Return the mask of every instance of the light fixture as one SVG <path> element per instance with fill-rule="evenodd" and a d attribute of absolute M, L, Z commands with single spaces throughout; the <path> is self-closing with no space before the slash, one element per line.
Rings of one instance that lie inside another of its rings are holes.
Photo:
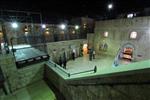
<path fill-rule="evenodd" d="M 26 25 L 24 29 L 25 35 L 27 35 L 29 30 L 28 31 L 28 26 Z"/>
<path fill-rule="evenodd" d="M 50 30 L 48 29 L 50 28 L 46 28 L 46 31 Z"/>
<path fill-rule="evenodd" d="M 88 27 L 87 26 L 86 24 L 83 24 L 83 27 L 84 29 Z"/>
<path fill-rule="evenodd" d="M 72 33 L 75 34 L 75 31 L 73 29 Z"/>
<path fill-rule="evenodd" d="M 130 38 L 132 39 L 136 39 L 137 37 L 137 32 L 134 31 L 130 33 Z"/>
<path fill-rule="evenodd" d="M 48 35 L 49 35 L 49 31 L 44 32 Z"/>
<path fill-rule="evenodd" d="M 77 26 L 76 24 L 75 29 L 78 30 L 79 28 L 78 24 Z"/>
<path fill-rule="evenodd" d="M 25 35 L 28 35 L 28 32 L 25 32 Z"/>
<path fill-rule="evenodd" d="M 23 29 L 26 31 L 28 31 L 28 28 Z"/>
<path fill-rule="evenodd" d="M 87 48 L 88 46 L 89 45 L 85 44 L 84 43 L 83 48 Z"/>
<path fill-rule="evenodd" d="M 11 24 L 12 28 L 16 28 L 14 29 L 18 28 L 18 24 L 15 22 L 14 22 Z"/>
<path fill-rule="evenodd" d="M 130 13 L 132 14 L 128 14 L 127 17 L 128 18 L 133 18 L 134 16 L 134 14 Z"/>
<path fill-rule="evenodd" d="M 108 37 L 109 32 L 108 34 L 108 32 L 104 32 L 104 37 Z"/>
<path fill-rule="evenodd" d="M 108 4 L 108 8 L 109 10 L 113 8 L 113 4 Z"/>
<path fill-rule="evenodd" d="M 0 37 L 4 36 L 3 35 L 2 31 L 0 31 Z"/>
<path fill-rule="evenodd" d="M 66 25 L 65 24 L 61 24 L 60 27 L 63 31 L 66 27 Z"/>
<path fill-rule="evenodd" d="M 42 26 L 43 29 L 47 27 L 46 26 L 44 23 Z"/>

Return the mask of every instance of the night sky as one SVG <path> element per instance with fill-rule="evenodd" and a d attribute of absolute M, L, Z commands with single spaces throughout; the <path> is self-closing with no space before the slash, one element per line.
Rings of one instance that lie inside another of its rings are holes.
<path fill-rule="evenodd" d="M 70 19 L 76 17 L 87 16 L 95 18 L 101 16 L 105 15 L 105 13 L 109 13 L 107 6 L 108 3 L 113 3 L 114 7 L 111 13 L 116 14 L 125 13 L 127 12 L 138 11 L 142 10 L 147 7 L 150 7 L 150 0 L 94 0 L 79 0 L 81 1 L 75 0 L 71 0 L 67 1 L 63 0 L 48 0 L 50 1 L 40 0 L 42 1 L 37 0 L 34 2 L 30 0 L 9 0 L 11 1 L 5 0 L 1 0 L 0 4 L 0 8 L 3 9 L 20 10 L 31 11 L 35 11 L 42 12 L 43 18 L 43 20 L 47 21 L 47 20 L 66 19 Z"/>

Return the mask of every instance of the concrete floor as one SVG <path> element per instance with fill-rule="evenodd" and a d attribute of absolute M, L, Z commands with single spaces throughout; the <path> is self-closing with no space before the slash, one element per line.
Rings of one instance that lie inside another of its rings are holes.
<path fill-rule="evenodd" d="M 96 55 L 96 59 L 95 59 L 91 61 L 89 61 L 89 59 L 88 55 L 84 55 L 86 56 L 80 57 L 75 59 L 75 61 L 71 60 L 67 62 L 67 66 L 66 70 L 65 70 L 62 68 L 64 71 L 60 70 L 60 68 L 57 68 L 59 67 L 54 67 L 54 64 L 48 63 L 47 63 L 51 69 L 58 73 L 60 76 L 67 80 L 74 79 L 84 78 L 89 77 L 96 77 L 109 75 L 116 74 L 127 74 L 125 73 L 130 72 L 134 73 L 135 70 L 139 70 L 144 69 L 146 70 L 150 68 L 150 59 L 143 61 L 136 62 L 130 63 L 125 63 L 120 65 L 116 67 L 113 65 L 115 57 L 114 56 L 104 55 Z M 68 73 L 72 74 L 77 73 L 82 71 L 86 71 L 94 68 L 94 66 L 97 66 L 97 71 L 96 73 L 90 72 L 75 75 L 71 75 L 70 78 L 67 73 Z M 63 71 L 68 72 L 66 73 L 63 73 L 65 72 Z"/>
<path fill-rule="evenodd" d="M 0 100 L 56 100 L 56 98 L 53 92 L 52 91 L 47 85 L 44 81 L 40 81 L 38 82 L 33 84 L 25 88 L 23 88 L 19 90 L 15 93 L 11 95 L 5 96 L 0 98 Z"/>
<path fill-rule="evenodd" d="M 107 69 L 111 67 L 112 67 L 115 57 L 111 56 L 101 55 L 96 55 L 95 60 L 94 58 L 91 62 L 89 59 L 89 55 L 87 55 L 89 54 L 85 55 L 82 57 L 80 57 L 74 60 L 74 61 L 72 60 L 68 61 L 67 64 L 67 71 L 71 73 L 79 72 L 88 70 L 93 69 L 94 69 L 95 66 L 97 66 L 97 68 L 101 70 L 102 69 Z"/>

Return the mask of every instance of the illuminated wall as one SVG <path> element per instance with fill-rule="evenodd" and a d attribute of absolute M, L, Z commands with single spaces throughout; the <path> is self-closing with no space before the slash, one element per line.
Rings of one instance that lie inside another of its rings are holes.
<path fill-rule="evenodd" d="M 94 42 L 94 46 L 96 50 L 97 53 L 102 54 L 110 55 L 114 56 L 118 53 L 117 52 L 121 46 L 127 43 L 130 43 L 135 46 L 134 57 L 136 61 L 143 59 L 150 59 L 150 27 L 150 17 L 138 17 L 140 18 L 126 19 L 109 20 L 105 21 L 97 21 L 96 24 L 95 31 Z M 130 35 L 133 32 L 137 32 L 137 36 L 136 39 L 132 39 L 131 40 Z M 103 46 L 106 43 L 108 47 L 109 48 L 104 49 Z M 105 32 L 106 34 L 108 31 L 108 36 L 104 36 Z M 140 55 L 141 57 L 138 56 Z"/>
<path fill-rule="evenodd" d="M 10 40 L 11 37 L 17 38 L 18 39 L 14 39 L 14 44 L 27 44 L 32 43 L 30 44 L 35 43 L 41 43 L 41 38 L 44 38 L 46 42 L 51 42 L 55 41 L 57 35 L 57 41 L 77 39 L 79 38 L 80 31 L 80 27 L 77 31 L 75 28 L 75 25 L 67 25 L 65 30 L 64 28 L 64 30 L 60 29 L 59 25 L 48 24 L 44 24 L 47 26 L 44 28 L 43 29 L 41 24 L 33 23 L 18 23 L 17 22 L 18 26 L 16 29 L 12 27 L 12 23 L 10 22 L 5 22 L 4 27 L 5 28 L 8 39 Z M 26 37 L 31 37 L 33 36 L 36 38 L 28 38 L 28 41 Z M 39 36 L 44 36 L 42 37 L 37 37 Z"/>

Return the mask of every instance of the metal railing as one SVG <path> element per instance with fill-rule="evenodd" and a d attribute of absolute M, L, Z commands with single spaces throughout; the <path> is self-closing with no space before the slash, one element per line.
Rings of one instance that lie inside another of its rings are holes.
<path fill-rule="evenodd" d="M 97 67 L 95 65 L 94 69 L 83 71 L 75 73 L 69 74 L 71 75 L 75 75 L 85 73 L 89 72 L 93 72 L 96 73 L 97 71 Z"/>
<path fill-rule="evenodd" d="M 69 76 L 67 77 L 70 77 L 70 73 L 65 70 L 55 63 L 49 60 L 48 63 L 53 65 L 53 67 L 57 68 L 63 72 L 67 75 Z"/>
<path fill-rule="evenodd" d="M 97 71 L 97 66 L 94 67 L 94 69 L 87 70 L 75 73 L 70 73 L 68 72 L 64 69 L 55 63 L 51 61 L 49 61 L 47 62 L 53 65 L 53 67 L 55 67 L 62 71 L 63 72 L 69 77 L 73 75 L 76 75 L 89 72 L 93 72 L 96 73 Z"/>

